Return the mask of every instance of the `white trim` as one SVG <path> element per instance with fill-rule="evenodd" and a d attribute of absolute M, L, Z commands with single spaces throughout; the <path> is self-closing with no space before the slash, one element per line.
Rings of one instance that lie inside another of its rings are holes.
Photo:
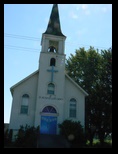
<path fill-rule="evenodd" d="M 57 113 L 59 116 L 59 112 L 57 106 L 56 106 L 52 104 L 45 104 L 40 110 L 40 115 L 41 113 L 45 113 L 46 112 L 42 112 L 45 107 L 50 106 L 54 107 L 56 111 L 56 115 Z"/>
<path fill-rule="evenodd" d="M 48 113 L 40 112 L 40 115 L 43 116 L 58 116 L 60 114 L 56 113 Z"/>

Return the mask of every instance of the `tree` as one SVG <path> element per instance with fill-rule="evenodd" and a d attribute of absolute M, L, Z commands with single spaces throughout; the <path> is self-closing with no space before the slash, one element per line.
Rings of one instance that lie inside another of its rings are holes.
<path fill-rule="evenodd" d="M 94 133 L 97 131 L 100 140 L 102 145 L 104 140 L 105 134 L 110 132 L 112 131 L 111 126 L 112 112 L 111 108 L 112 108 L 111 104 L 112 100 L 112 66 L 111 68 L 112 62 L 112 49 L 104 50 L 99 51 L 94 49 L 94 47 L 90 47 L 87 51 L 83 48 L 79 48 L 81 49 L 75 51 L 75 55 L 72 54 L 66 62 L 66 68 L 68 75 L 84 89 L 89 95 L 86 99 L 86 112 L 85 110 L 86 115 L 86 119 L 85 121 L 86 123 L 85 128 L 86 126 L 86 131 L 89 132 L 89 139 L 91 142 L 91 146 L 93 141 Z"/>
<path fill-rule="evenodd" d="M 103 50 L 101 51 L 102 61 L 100 76 L 99 78 L 100 80 L 99 84 L 96 85 L 96 90 L 98 93 L 98 99 L 96 111 L 99 114 L 95 116 L 97 120 L 96 125 L 98 132 L 99 138 L 102 146 L 104 143 L 105 134 L 107 135 L 112 132 L 112 49 L 107 49 L 109 50 Z"/>

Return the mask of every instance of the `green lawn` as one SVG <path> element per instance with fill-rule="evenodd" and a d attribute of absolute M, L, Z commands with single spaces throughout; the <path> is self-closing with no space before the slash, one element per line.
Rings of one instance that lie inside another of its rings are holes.
<path fill-rule="evenodd" d="M 112 146 L 112 140 L 110 139 L 106 139 L 104 145 L 103 149 L 104 148 L 111 148 Z M 97 147 L 101 148 L 100 145 L 100 141 L 98 139 L 94 139 L 93 142 L 93 147 L 99 148 Z M 86 144 L 89 148 L 90 146 L 90 142 L 88 140 Z"/>

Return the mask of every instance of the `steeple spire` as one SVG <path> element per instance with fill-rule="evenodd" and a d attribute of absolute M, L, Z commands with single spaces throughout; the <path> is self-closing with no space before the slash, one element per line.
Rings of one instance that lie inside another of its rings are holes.
<path fill-rule="evenodd" d="M 53 4 L 52 10 L 48 24 L 47 29 L 44 34 L 48 34 L 52 35 L 63 36 L 65 37 L 66 36 L 62 34 L 61 29 L 59 16 L 58 5 L 57 4 Z"/>

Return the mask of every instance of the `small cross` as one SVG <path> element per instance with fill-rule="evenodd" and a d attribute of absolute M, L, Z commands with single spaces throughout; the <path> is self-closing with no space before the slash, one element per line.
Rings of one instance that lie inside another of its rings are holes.
<path fill-rule="evenodd" d="M 56 70 L 54 70 L 54 66 L 52 66 L 52 67 L 49 71 L 49 69 L 46 71 L 51 72 L 51 82 L 53 82 L 54 73 L 59 72 Z"/>

